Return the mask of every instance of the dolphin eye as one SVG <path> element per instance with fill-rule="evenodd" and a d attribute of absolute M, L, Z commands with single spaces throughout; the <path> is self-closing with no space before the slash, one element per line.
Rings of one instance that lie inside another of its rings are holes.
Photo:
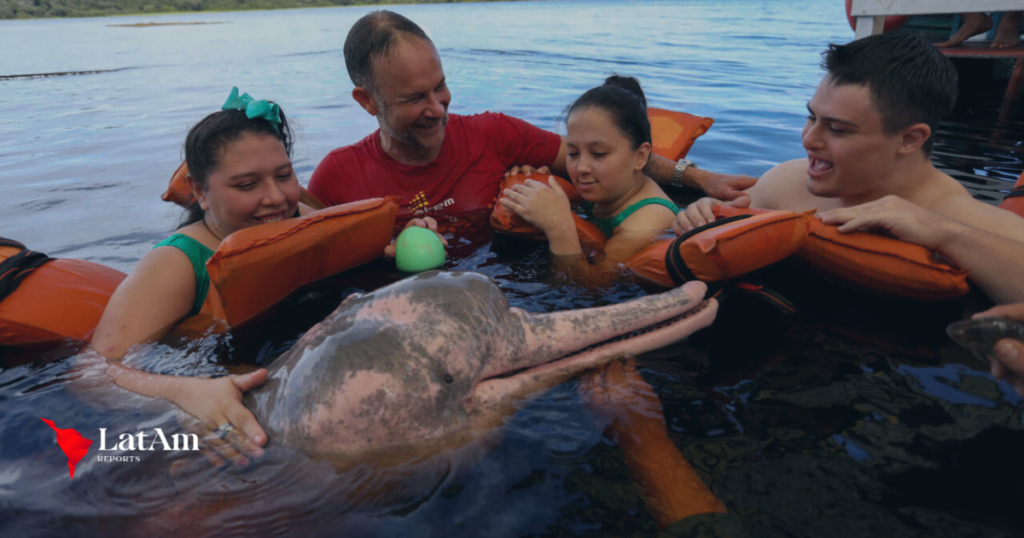
<path fill-rule="evenodd" d="M 443 379 L 446 384 L 450 384 L 453 383 L 454 379 L 452 375 L 450 374 L 445 374 L 444 378 Z"/>

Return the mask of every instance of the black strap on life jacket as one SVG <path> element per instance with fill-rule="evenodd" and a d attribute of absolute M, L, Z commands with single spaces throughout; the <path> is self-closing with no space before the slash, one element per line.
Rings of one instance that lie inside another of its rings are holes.
<path fill-rule="evenodd" d="M 750 282 L 733 282 L 730 287 L 730 291 L 735 294 L 745 294 L 759 298 L 774 306 L 781 313 L 786 313 L 790 314 L 795 313 L 797 309 L 794 303 L 784 296 L 776 291 L 761 284 Z"/>
<path fill-rule="evenodd" d="M 683 259 L 679 248 L 681 244 L 693 236 L 712 228 L 754 216 L 747 213 L 747 215 L 738 215 L 718 220 L 692 230 L 678 237 L 671 245 L 666 253 L 666 257 L 665 261 L 668 274 L 677 285 L 682 285 L 689 281 L 696 280 L 696 278 L 692 271 L 687 267 Z"/>
<path fill-rule="evenodd" d="M 51 260 L 47 255 L 26 249 L 24 245 L 16 241 L 0 237 L 0 247 L 14 247 L 22 250 L 18 253 L 0 262 L 0 301 L 17 289 L 22 280 L 43 264 Z"/>
<path fill-rule="evenodd" d="M 1014 189 L 1008 194 L 1007 193 L 1006 198 L 1019 197 L 1024 196 L 1024 186 L 1020 187 L 1018 187 Z"/>

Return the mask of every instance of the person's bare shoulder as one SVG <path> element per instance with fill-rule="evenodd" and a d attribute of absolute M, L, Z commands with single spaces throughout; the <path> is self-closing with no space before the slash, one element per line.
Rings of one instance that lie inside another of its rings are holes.
<path fill-rule="evenodd" d="M 162 246 L 149 251 L 139 262 L 129 275 L 118 287 L 110 299 L 95 330 L 91 346 L 106 357 L 121 358 L 132 345 L 143 341 L 161 338 L 178 321 L 187 315 L 194 303 L 196 292 L 196 278 L 189 259 L 181 250 L 170 246 Z"/>
<path fill-rule="evenodd" d="M 125 296 L 127 304 L 134 309 L 147 308 L 166 309 L 177 315 L 181 305 L 191 307 L 195 297 L 196 277 L 192 264 L 187 255 L 176 247 L 164 246 L 153 249 L 146 253 L 115 293 Z M 122 293 L 121 287 L 126 288 Z"/>
<path fill-rule="evenodd" d="M 788 161 L 775 166 L 766 172 L 753 187 L 745 191 L 751 198 L 751 207 L 770 209 L 801 210 L 803 205 L 812 197 L 806 189 L 805 183 L 807 175 L 807 158 L 801 158 Z"/>

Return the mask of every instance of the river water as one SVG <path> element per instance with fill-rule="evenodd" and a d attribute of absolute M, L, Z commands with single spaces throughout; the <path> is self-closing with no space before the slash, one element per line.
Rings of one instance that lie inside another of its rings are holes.
<path fill-rule="evenodd" d="M 787 275 L 768 275 L 800 308 L 788 315 L 753 297 L 730 297 L 714 327 L 690 341 L 642 358 L 642 371 L 661 397 L 674 441 L 748 534 L 772 536 L 1011 536 L 1022 529 L 1011 515 L 1023 504 L 1013 448 L 1024 442 L 1018 396 L 988 375 L 986 367 L 947 341 L 941 328 L 962 315 L 962 303 L 923 308 L 822 286 L 811 294 L 786 283 Z M 92 260 L 127 272 L 144 253 L 173 230 L 181 209 L 158 198 L 182 156 L 180 147 L 189 126 L 220 106 L 231 87 L 279 102 L 299 128 L 296 166 L 303 184 L 329 150 L 361 139 L 377 125 L 353 100 L 340 49 L 349 26 L 371 7 L 0 22 L 0 234 L 54 256 Z M 504 440 L 468 470 L 453 473 L 393 511 L 338 508 L 351 475 L 324 478 L 322 465 L 301 455 L 279 456 L 253 472 L 214 472 L 194 464 L 194 472 L 171 476 L 161 455 L 137 464 L 84 461 L 69 484 L 64 460 L 38 415 L 78 428 L 173 424 L 172 414 L 138 410 L 128 418 L 89 406 L 65 389 L 73 373 L 68 359 L 42 354 L 0 361 L 0 534 L 51 535 L 164 531 L 189 519 L 201 533 L 217 528 L 235 533 L 304 529 L 326 534 L 348 529 L 356 535 L 647 536 L 656 531 L 599 421 L 579 404 L 572 382 L 530 403 L 507 422 Z M 782 160 L 798 157 L 806 104 L 820 78 L 819 54 L 828 44 L 853 38 L 838 1 L 689 0 L 482 3 L 393 7 L 425 27 L 440 50 L 457 114 L 499 110 L 558 132 L 560 111 L 576 96 L 614 72 L 639 77 L 652 105 L 715 118 L 717 123 L 691 150 L 689 158 L 716 171 L 759 175 Z M 1024 167 L 1024 124 L 1017 113 L 999 116 L 1001 85 L 965 83 L 966 97 L 940 129 L 934 161 L 987 201 L 998 202 Z M 537 312 L 603 304 L 647 293 L 630 283 L 597 293 L 564 285 L 547 273 L 545 248 L 506 240 L 454 241 L 448 269 L 476 269 L 497 279 L 514 305 Z M 297 318 L 266 339 L 245 335 L 188 349 L 155 345 L 148 366 L 178 373 L 217 371 L 229 363 L 266 363 L 353 289 L 371 289 L 398 276 L 379 267 L 359 272 L 293 308 Z M 125 27 L 142 22 L 207 24 Z"/>

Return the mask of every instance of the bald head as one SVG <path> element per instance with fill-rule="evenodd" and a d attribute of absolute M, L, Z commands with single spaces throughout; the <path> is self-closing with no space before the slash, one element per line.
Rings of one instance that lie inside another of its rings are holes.
<path fill-rule="evenodd" d="M 344 45 L 344 55 L 347 69 L 354 86 L 370 89 L 374 89 L 374 68 L 380 61 L 389 57 L 402 39 L 419 39 L 433 46 L 432 42 L 418 25 L 402 15 L 386 10 L 378 10 L 369 13 L 358 20 L 350 29 Z"/>

